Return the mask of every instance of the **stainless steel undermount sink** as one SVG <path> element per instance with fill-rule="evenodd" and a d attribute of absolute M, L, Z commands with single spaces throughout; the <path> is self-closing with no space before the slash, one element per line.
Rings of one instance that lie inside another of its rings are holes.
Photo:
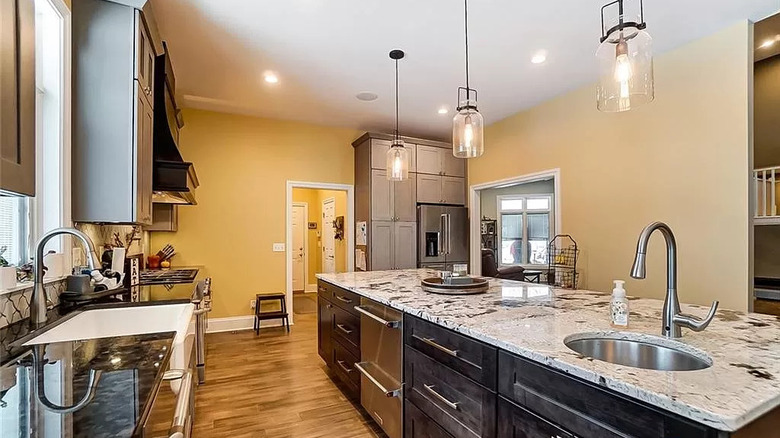
<path fill-rule="evenodd" d="M 713 365 L 712 359 L 705 353 L 683 343 L 659 337 L 617 332 L 613 333 L 586 333 L 570 335 L 564 339 L 565 346 L 587 357 L 615 364 L 639 368 L 662 371 L 689 371 L 705 369 Z"/>

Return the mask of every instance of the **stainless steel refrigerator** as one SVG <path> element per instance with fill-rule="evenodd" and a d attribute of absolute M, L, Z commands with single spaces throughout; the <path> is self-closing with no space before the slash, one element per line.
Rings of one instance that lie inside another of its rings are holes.
<path fill-rule="evenodd" d="M 431 205 L 420 205 L 417 210 L 418 216 L 418 266 L 444 270 L 452 270 L 452 265 L 458 263 L 469 263 L 469 234 L 468 211 L 467 207 L 454 207 Z"/>

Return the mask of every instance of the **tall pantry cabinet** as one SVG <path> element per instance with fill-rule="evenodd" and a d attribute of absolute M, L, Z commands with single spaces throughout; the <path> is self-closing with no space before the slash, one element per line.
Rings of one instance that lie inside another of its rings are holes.
<path fill-rule="evenodd" d="M 386 154 L 391 144 L 392 136 L 387 134 L 367 133 L 352 143 L 355 150 L 355 219 L 357 223 L 366 222 L 366 245 L 358 244 L 356 248 L 366 253 L 366 270 L 387 270 L 417 268 L 417 203 L 465 205 L 465 161 L 453 157 L 448 143 L 403 137 L 410 157 L 409 178 L 403 181 L 388 181 L 386 174 Z"/>

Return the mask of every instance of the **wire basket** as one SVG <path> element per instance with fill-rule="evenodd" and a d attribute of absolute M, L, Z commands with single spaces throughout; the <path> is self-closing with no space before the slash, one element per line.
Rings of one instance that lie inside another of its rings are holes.
<path fill-rule="evenodd" d="M 548 243 L 548 284 L 559 287 L 571 289 L 576 289 L 579 275 L 576 270 L 579 251 L 576 241 L 569 235 L 557 235 Z"/>

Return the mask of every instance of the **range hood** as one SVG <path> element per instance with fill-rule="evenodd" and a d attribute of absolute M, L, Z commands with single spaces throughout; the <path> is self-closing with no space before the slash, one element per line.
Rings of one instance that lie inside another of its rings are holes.
<path fill-rule="evenodd" d="M 157 56 L 155 67 L 154 88 L 154 136 L 153 145 L 154 155 L 153 178 L 153 190 L 152 203 L 187 205 L 197 205 L 194 192 L 199 183 L 194 167 L 191 163 L 184 160 L 178 147 L 179 137 L 179 131 L 184 125 L 181 112 L 175 101 L 175 81 L 168 51 L 167 43 L 163 42 L 163 54 Z"/>

